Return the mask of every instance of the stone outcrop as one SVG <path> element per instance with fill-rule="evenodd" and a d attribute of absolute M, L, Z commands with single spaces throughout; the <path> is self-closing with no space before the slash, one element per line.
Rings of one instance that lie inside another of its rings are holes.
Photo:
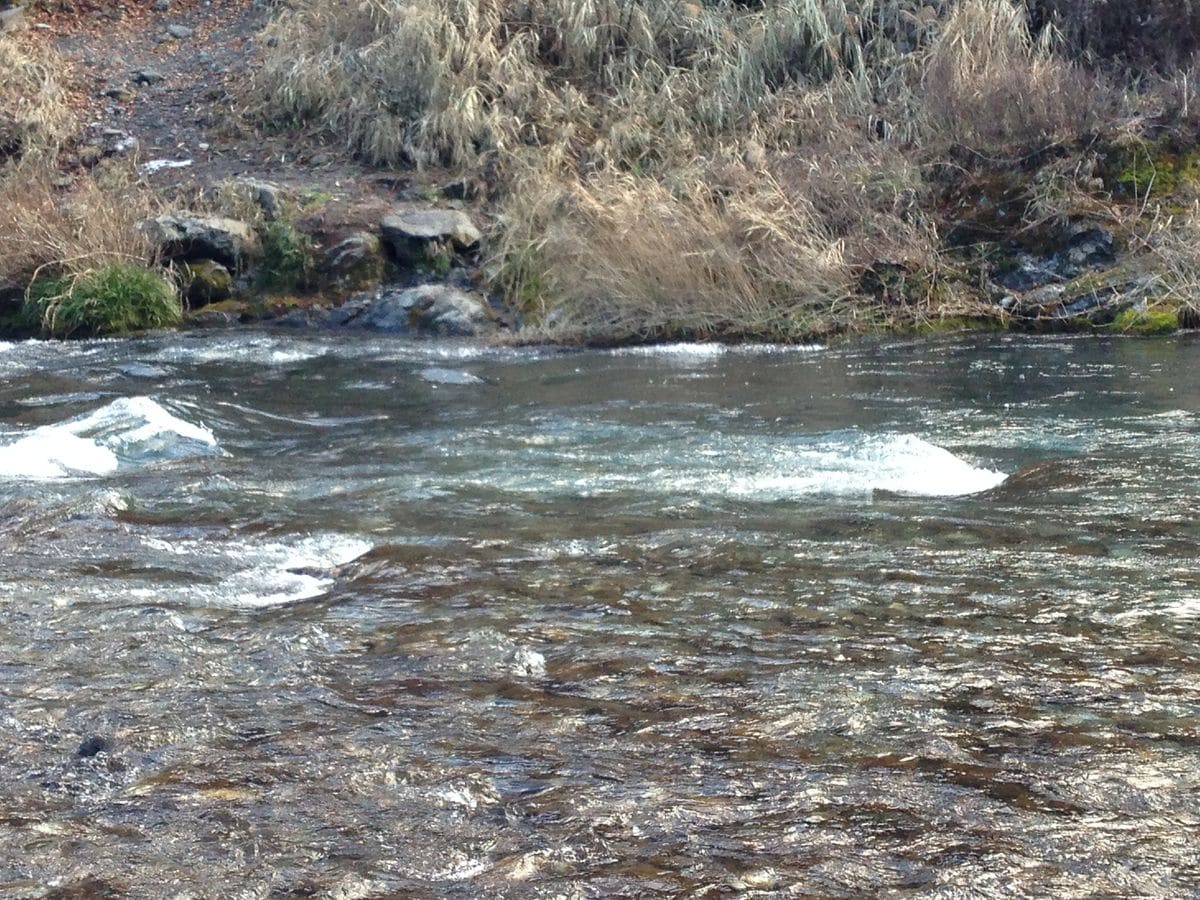
<path fill-rule="evenodd" d="M 329 287 L 341 290 L 366 289 L 382 280 L 385 263 L 381 238 L 369 233 L 356 233 L 345 238 L 324 251 L 320 268 L 320 279 Z"/>
<path fill-rule="evenodd" d="M 261 253 L 261 246 L 254 229 L 247 223 L 229 218 L 183 213 L 173 213 L 159 216 L 149 221 L 146 226 L 148 232 L 158 244 L 165 258 L 184 261 L 213 260 L 238 271 Z"/>
<path fill-rule="evenodd" d="M 482 234 L 467 214 L 458 210 L 421 209 L 395 211 L 381 221 L 381 231 L 385 242 L 398 261 L 408 265 L 419 265 L 426 263 L 440 252 L 457 253 L 467 252 L 478 248 L 482 240 Z"/>

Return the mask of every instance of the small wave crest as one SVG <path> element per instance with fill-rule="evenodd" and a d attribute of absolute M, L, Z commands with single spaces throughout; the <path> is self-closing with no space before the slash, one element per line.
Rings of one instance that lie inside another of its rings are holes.
<path fill-rule="evenodd" d="M 11 442 L 0 447 L 0 477 L 32 480 L 111 475 L 124 464 L 139 464 L 219 452 L 217 440 L 207 428 L 180 419 L 148 396 L 118 399 L 90 413 L 59 424 L 39 427 L 27 433 L 10 436 Z"/>
<path fill-rule="evenodd" d="M 1008 477 L 1000 471 L 974 466 L 945 449 L 913 435 L 891 434 L 862 437 L 837 445 L 798 449 L 784 454 L 765 472 L 732 476 L 722 488 L 722 492 L 758 499 L 781 499 L 801 495 L 861 495 L 879 491 L 912 496 L 956 496 L 977 493 L 997 487 Z"/>

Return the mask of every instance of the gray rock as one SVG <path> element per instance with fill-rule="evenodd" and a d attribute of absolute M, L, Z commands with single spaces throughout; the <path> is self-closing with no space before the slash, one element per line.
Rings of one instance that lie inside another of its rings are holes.
<path fill-rule="evenodd" d="M 24 6 L 11 6 L 10 8 L 0 9 L 0 33 L 15 28 L 24 20 Z"/>
<path fill-rule="evenodd" d="M 170 37 L 179 40 L 184 40 L 190 38 L 194 34 L 194 30 L 187 26 L 176 24 L 172 24 L 167 27 L 167 32 Z"/>
<path fill-rule="evenodd" d="M 135 70 L 130 79 L 136 84 L 154 85 L 162 82 L 164 78 L 163 74 L 157 70 L 149 68 Z"/>
<path fill-rule="evenodd" d="M 249 224 L 238 220 L 214 216 L 173 213 L 159 216 L 146 224 L 147 231 L 160 246 L 165 256 L 171 259 L 188 260 L 210 259 L 239 270 L 245 263 L 259 255 L 261 248 L 257 235 Z"/>
<path fill-rule="evenodd" d="M 356 233 L 339 242 L 325 252 L 321 266 L 321 278 L 329 285 L 342 289 L 367 287 L 381 280 L 384 269 L 384 260 L 381 241 L 376 235 L 365 233 Z"/>
<path fill-rule="evenodd" d="M 152 9 L 157 12 L 165 12 L 169 10 L 170 6 L 170 0 L 154 0 Z"/>
<path fill-rule="evenodd" d="M 476 336 L 494 331 L 497 326 L 494 314 L 482 298 L 444 285 L 431 284 L 395 291 L 385 291 L 348 324 L 376 331 L 399 334 L 414 333 L 441 336 Z"/>
<path fill-rule="evenodd" d="M 283 209 L 282 190 L 278 185 L 268 182 L 250 178 L 239 178 L 231 183 L 234 190 L 258 206 L 268 220 L 277 220 L 283 215 Z"/>
<path fill-rule="evenodd" d="M 381 223 L 381 229 L 385 242 L 401 262 L 412 264 L 426 262 L 438 247 L 448 247 L 462 252 L 477 248 L 482 240 L 482 234 L 466 213 L 454 210 L 427 209 L 398 211 L 385 217 Z"/>

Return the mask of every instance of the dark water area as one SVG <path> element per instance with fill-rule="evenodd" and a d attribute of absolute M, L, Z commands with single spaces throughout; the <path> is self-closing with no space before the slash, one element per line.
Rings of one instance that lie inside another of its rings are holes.
<path fill-rule="evenodd" d="M 1160 340 L 991 337 L 791 349 L 694 347 L 575 353 L 236 332 L 83 343 L 0 345 L 0 896 L 263 897 L 1180 897 L 1200 895 L 1200 343 L 1192 335 Z"/>

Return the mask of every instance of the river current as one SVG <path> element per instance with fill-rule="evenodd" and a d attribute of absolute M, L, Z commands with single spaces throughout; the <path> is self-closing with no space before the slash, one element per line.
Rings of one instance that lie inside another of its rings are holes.
<path fill-rule="evenodd" d="M 794 348 L 686 346 L 579 352 L 232 331 L 78 343 L 0 345 L 0 897 L 935 897 L 1182 897 L 1200 894 L 1200 340 L 1160 339 L 987 337 Z"/>

